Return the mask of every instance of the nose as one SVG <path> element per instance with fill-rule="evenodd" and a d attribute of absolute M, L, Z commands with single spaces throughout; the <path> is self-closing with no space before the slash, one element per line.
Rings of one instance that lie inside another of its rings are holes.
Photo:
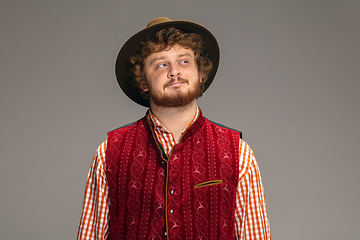
<path fill-rule="evenodd" d="M 169 78 L 173 78 L 181 76 L 181 71 L 180 67 L 175 64 L 171 64 L 169 69 L 168 76 Z"/>

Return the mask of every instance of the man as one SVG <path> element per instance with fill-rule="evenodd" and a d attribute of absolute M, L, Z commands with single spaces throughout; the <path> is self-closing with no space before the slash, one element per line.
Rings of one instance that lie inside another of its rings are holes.
<path fill-rule="evenodd" d="M 204 118 L 200 109 L 196 104 L 196 100 L 210 85 L 215 75 L 219 61 L 219 49 L 216 40 L 208 30 L 198 24 L 186 21 L 172 21 L 167 18 L 156 18 L 149 23 L 147 27 L 130 38 L 121 49 L 116 64 L 116 75 L 122 90 L 136 103 L 150 108 L 143 119 L 110 132 L 106 141 L 100 145 L 95 154 L 89 171 L 78 235 L 78 239 L 215 239 L 271 239 L 263 189 L 259 170 L 252 150 L 241 138 L 241 133 L 212 122 Z"/>

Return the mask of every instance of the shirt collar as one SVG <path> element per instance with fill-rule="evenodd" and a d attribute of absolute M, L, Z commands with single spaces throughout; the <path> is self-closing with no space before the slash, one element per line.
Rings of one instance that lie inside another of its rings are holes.
<path fill-rule="evenodd" d="M 170 134 L 170 133 L 160 122 L 153 114 L 151 110 L 150 108 L 147 114 L 147 116 L 151 123 L 155 131 L 161 131 Z M 183 133 L 193 124 L 198 117 L 199 115 L 199 108 L 200 107 L 196 106 L 196 113 L 193 119 L 192 120 L 182 132 Z"/>

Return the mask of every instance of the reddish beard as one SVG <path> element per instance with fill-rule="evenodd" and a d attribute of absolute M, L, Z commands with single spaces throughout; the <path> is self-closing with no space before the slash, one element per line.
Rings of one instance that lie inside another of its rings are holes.
<path fill-rule="evenodd" d="M 195 85 L 193 87 L 189 88 L 187 92 L 183 92 L 179 89 L 174 89 L 176 90 L 172 93 L 163 93 L 158 91 L 154 91 L 149 85 L 149 94 L 150 98 L 153 102 L 155 105 L 163 107 L 172 108 L 184 106 L 188 104 L 199 97 L 200 89 L 201 84 L 200 81 L 196 81 Z M 189 81 L 187 79 L 179 78 L 178 77 L 177 81 L 181 82 L 188 85 Z M 176 81 L 176 79 L 172 79 L 172 80 L 165 84 L 164 89 L 175 82 Z"/>

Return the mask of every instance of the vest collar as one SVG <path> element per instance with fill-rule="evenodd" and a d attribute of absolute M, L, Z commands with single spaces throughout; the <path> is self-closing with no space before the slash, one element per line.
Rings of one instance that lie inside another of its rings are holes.
<path fill-rule="evenodd" d="M 202 114 L 202 112 L 200 108 L 199 109 L 198 116 L 197 118 L 184 132 L 181 140 L 180 143 L 184 142 L 184 141 L 192 136 L 198 132 L 204 124 L 205 122 L 205 120 Z"/>
<path fill-rule="evenodd" d="M 204 124 L 205 122 L 205 118 L 204 118 L 201 110 L 199 106 L 198 108 L 198 115 L 194 122 L 185 130 L 184 129 L 183 135 L 179 144 L 180 144 L 190 137 L 197 133 Z M 150 113 L 148 111 L 143 119 L 143 123 L 145 127 L 154 138 L 154 139 L 158 145 L 160 143 L 156 137 L 154 130 L 154 126 L 153 124 L 147 115 Z"/>

